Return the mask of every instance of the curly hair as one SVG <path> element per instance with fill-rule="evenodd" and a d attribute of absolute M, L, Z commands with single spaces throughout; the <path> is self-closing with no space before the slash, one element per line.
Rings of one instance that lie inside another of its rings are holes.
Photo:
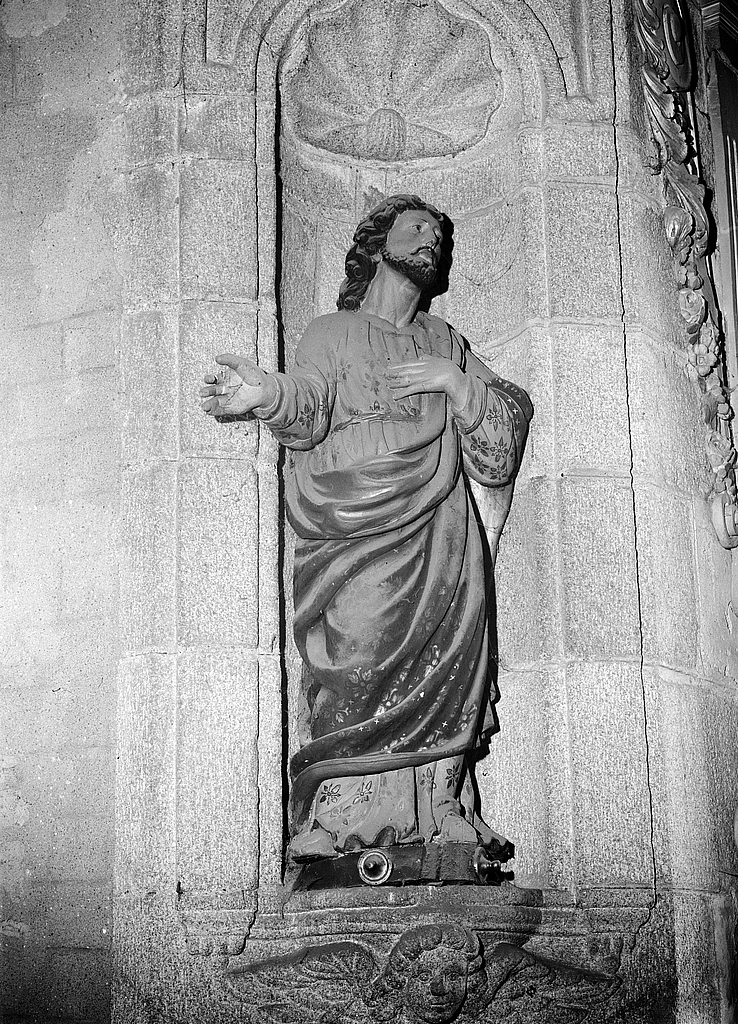
<path fill-rule="evenodd" d="M 368 997 L 368 1002 L 375 1007 L 381 1019 L 388 1020 L 395 1016 L 402 1001 L 402 993 L 411 974 L 413 965 L 422 954 L 442 946 L 463 953 L 467 961 L 467 997 L 471 1007 L 482 1002 L 486 993 L 488 981 L 484 966 L 483 953 L 479 939 L 473 931 L 453 922 L 441 922 L 434 924 L 416 926 L 405 932 L 395 944 L 383 969 L 374 982 Z"/>
<path fill-rule="evenodd" d="M 449 233 L 450 222 L 446 216 L 430 204 L 426 203 L 414 194 L 399 194 L 387 198 L 383 203 L 373 209 L 358 226 L 353 237 L 354 243 L 347 253 L 345 264 L 346 277 L 340 287 L 337 303 L 338 310 L 358 311 L 369 284 L 376 273 L 377 263 L 371 258 L 384 248 L 388 234 L 398 216 L 405 211 L 419 210 L 427 212 L 439 222 L 445 239 Z"/>

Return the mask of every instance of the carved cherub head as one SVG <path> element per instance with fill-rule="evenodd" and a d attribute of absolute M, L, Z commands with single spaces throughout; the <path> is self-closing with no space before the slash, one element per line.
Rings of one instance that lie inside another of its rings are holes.
<path fill-rule="evenodd" d="M 447 268 L 450 261 L 449 254 L 451 242 L 451 223 L 445 215 L 430 204 L 426 203 L 416 195 L 402 194 L 389 197 L 371 211 L 365 219 L 360 222 L 354 234 L 354 242 L 346 257 L 346 277 L 340 287 L 337 308 L 354 311 L 359 309 L 367 289 L 376 272 L 379 258 L 386 255 L 388 237 L 399 216 L 412 211 L 421 211 L 438 224 L 446 251 L 442 269 Z M 438 282 L 442 275 L 437 264 L 430 269 L 422 283 L 429 288 Z"/>
<path fill-rule="evenodd" d="M 383 970 L 374 983 L 370 1000 L 383 1019 L 398 1018 L 400 1009 L 405 1010 L 405 1019 L 424 1024 L 449 1024 L 457 1018 L 465 1004 L 477 1006 L 484 1000 L 487 984 L 479 940 L 470 930 L 452 922 L 414 927 L 403 934 L 394 947 Z"/>

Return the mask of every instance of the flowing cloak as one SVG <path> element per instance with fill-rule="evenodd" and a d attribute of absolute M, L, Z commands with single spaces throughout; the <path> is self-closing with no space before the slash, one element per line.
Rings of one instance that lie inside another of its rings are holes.
<path fill-rule="evenodd" d="M 472 354 L 465 339 L 441 319 L 421 313 L 404 329 L 362 312 L 341 311 L 313 320 L 298 347 L 292 373 L 277 375 L 278 397 L 258 415 L 293 454 L 287 465 L 285 490 L 288 518 L 297 536 L 294 578 L 294 634 L 303 663 L 303 681 L 311 714 L 310 739 L 291 759 L 292 815 L 296 829 L 305 821 L 319 785 L 329 779 L 386 772 L 425 764 L 471 750 L 491 724 L 486 586 L 481 531 L 470 506 L 467 476 L 494 488 L 511 484 L 519 464 L 533 408 L 524 390 L 496 376 Z M 387 367 L 429 356 L 448 358 L 464 370 L 470 385 L 466 405 L 452 416 L 446 394 L 434 393 L 396 400 L 384 381 Z"/>

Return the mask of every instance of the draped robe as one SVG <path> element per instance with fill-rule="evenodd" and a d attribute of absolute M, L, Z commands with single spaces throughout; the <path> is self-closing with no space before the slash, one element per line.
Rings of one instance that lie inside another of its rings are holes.
<path fill-rule="evenodd" d="M 310 710 L 310 739 L 291 759 L 293 829 L 319 822 L 335 836 L 361 832 L 364 814 L 364 840 L 369 843 L 382 822 L 403 820 L 399 838 L 411 838 L 424 829 L 408 825 L 402 806 L 418 819 L 417 800 L 404 784 L 426 781 L 433 790 L 432 766 L 443 763 L 452 779 L 454 759 L 473 748 L 491 722 L 486 582 L 480 529 L 470 506 L 468 477 L 492 487 L 508 486 L 517 471 L 532 411 L 526 392 L 493 374 L 474 356 L 465 340 L 443 320 L 421 312 L 405 329 L 365 313 L 342 311 L 313 320 L 299 345 L 291 374 L 276 374 L 278 394 L 271 406 L 257 414 L 292 453 L 286 469 L 285 491 L 288 517 L 297 537 L 294 578 L 294 637 L 303 662 L 303 681 Z M 445 393 L 432 393 L 396 400 L 383 378 L 387 367 L 432 355 L 450 359 L 465 371 L 470 393 L 464 408 L 452 416 Z"/>

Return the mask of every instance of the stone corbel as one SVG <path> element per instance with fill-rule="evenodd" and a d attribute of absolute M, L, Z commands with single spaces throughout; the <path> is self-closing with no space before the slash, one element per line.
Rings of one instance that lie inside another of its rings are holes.
<path fill-rule="evenodd" d="M 598 1011 L 613 1010 L 621 995 L 621 977 L 549 959 L 509 943 L 500 941 L 486 952 L 478 933 L 460 922 L 442 921 L 407 928 L 385 957 L 377 954 L 376 948 L 351 940 L 304 947 L 286 955 L 244 964 L 232 960 L 224 978 L 231 995 L 248 1007 L 249 1021 L 269 1019 L 287 1024 L 421 1024 L 520 1022 L 533 1020 L 584 1021 Z"/>
<path fill-rule="evenodd" d="M 726 381 L 723 338 L 719 325 L 719 313 L 707 263 L 710 229 L 709 215 L 705 202 L 705 188 L 699 176 L 689 104 L 695 79 L 686 23 L 679 0 L 634 0 L 635 34 L 643 57 L 642 78 L 644 99 L 655 149 L 652 170 L 662 176 L 664 187 L 664 227 L 673 255 L 680 311 L 685 322 L 688 342 L 688 372 L 700 388 L 702 412 L 706 426 L 706 453 L 713 472 L 712 519 L 720 543 L 727 548 L 738 546 L 738 505 L 736 485 L 736 455 L 731 426 L 732 415 Z"/>

